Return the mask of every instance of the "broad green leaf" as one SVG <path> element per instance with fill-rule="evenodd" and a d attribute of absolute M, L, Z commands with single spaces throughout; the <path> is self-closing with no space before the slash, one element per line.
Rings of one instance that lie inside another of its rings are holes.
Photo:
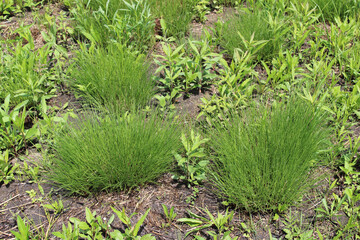
<path fill-rule="evenodd" d="M 91 223 L 93 220 L 94 219 L 94 215 L 92 214 L 90 209 L 88 208 L 86 208 L 86 221 L 89 223 Z"/>
<path fill-rule="evenodd" d="M 80 222 L 79 224 L 79 228 L 83 230 L 89 230 L 90 229 L 89 225 L 85 222 Z"/>
<path fill-rule="evenodd" d="M 25 139 L 29 140 L 30 139 L 34 138 L 34 136 L 38 133 L 38 129 L 36 127 L 32 127 L 32 128 L 26 131 Z"/>
<path fill-rule="evenodd" d="M 193 41 L 190 40 L 188 41 L 190 46 L 194 51 L 198 56 L 200 54 L 198 50 L 194 44 Z"/>
<path fill-rule="evenodd" d="M 203 225 L 203 221 L 197 219 L 187 218 L 181 218 L 176 221 L 180 222 L 185 223 L 192 227 L 201 225 L 202 223 Z"/>
<path fill-rule="evenodd" d="M 14 107 L 13 111 L 15 111 L 19 110 L 27 104 L 29 100 L 26 100 L 22 102 L 15 107 Z"/>
<path fill-rule="evenodd" d="M 156 240 L 156 238 L 150 234 L 147 234 L 143 236 L 139 239 L 142 240 Z"/>
<path fill-rule="evenodd" d="M 123 240 L 124 238 L 119 230 L 115 230 L 115 231 L 110 233 L 111 238 L 115 240 Z"/>

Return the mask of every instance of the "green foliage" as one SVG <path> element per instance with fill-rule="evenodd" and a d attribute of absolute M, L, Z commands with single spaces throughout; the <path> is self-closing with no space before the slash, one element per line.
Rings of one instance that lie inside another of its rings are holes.
<path fill-rule="evenodd" d="M 212 3 L 213 8 L 216 8 L 216 6 L 230 6 L 234 7 L 239 5 L 239 4 L 243 2 L 243 0 L 211 0 L 211 5 Z"/>
<path fill-rule="evenodd" d="M 183 66 L 182 67 L 183 74 L 185 78 L 183 81 L 183 91 L 188 95 L 194 89 L 199 89 L 199 93 L 201 93 L 201 89 L 207 87 L 211 84 L 216 80 L 217 76 L 214 72 L 214 68 L 218 65 L 218 63 L 222 57 L 222 55 L 213 52 L 207 40 L 195 41 L 188 40 L 188 44 L 187 57 L 185 57 Z"/>
<path fill-rule="evenodd" d="M 93 10 L 89 7 L 85 7 L 87 1 L 76 1 L 74 5 L 70 9 L 71 14 L 73 17 L 76 24 L 74 27 L 75 34 L 84 39 L 88 40 L 94 44 L 98 44 L 105 45 L 109 42 L 109 38 L 111 37 L 110 30 L 104 26 L 113 24 L 114 15 L 110 15 L 109 8 L 105 5 L 102 7 L 99 6 L 99 9 L 93 9 Z M 99 1 L 89 1 L 90 6 L 95 2 L 102 3 Z M 122 1 L 115 1 L 120 2 Z M 116 2 L 112 1 L 110 2 Z"/>
<path fill-rule="evenodd" d="M 32 144 L 46 156 L 43 163 L 50 177 L 56 176 L 60 186 L 74 193 L 86 194 L 100 191 L 123 190 L 157 179 L 162 173 L 173 172 L 172 166 L 178 166 L 177 178 L 184 180 L 193 191 L 185 200 L 196 208 L 199 202 L 195 200 L 204 190 L 196 186 L 205 178 L 205 169 L 211 167 L 206 175 L 218 189 L 222 204 L 233 204 L 251 211 L 277 211 L 269 227 L 287 239 L 354 239 L 360 237 L 360 188 L 358 123 L 360 116 L 360 47 L 359 0 L 247 0 L 63 0 L 64 5 L 71 11 L 53 14 L 48 5 L 42 11 L 32 12 L 45 46 L 39 45 L 32 25 L 20 27 L 14 31 L 5 29 L 0 45 L 0 186 L 16 180 L 40 183 L 44 167 L 28 163 L 20 154 Z M 155 239 L 151 235 L 138 236 L 149 210 L 139 217 L 116 210 L 113 216 L 106 220 L 87 209 L 85 222 L 74 218 L 58 232 L 50 236 L 52 224 L 64 210 L 62 202 L 48 199 L 40 186 L 27 192 L 32 202 L 42 207 L 46 214 L 49 225 L 46 231 L 27 219 L 18 219 L 18 230 L 13 231 L 15 239 L 47 239 L 53 237 L 64 239 Z M 180 220 L 191 227 L 188 234 L 198 231 L 193 237 L 198 240 L 211 239 L 232 240 L 230 213 L 216 217 L 206 209 L 200 216 L 192 214 Z M 192 97 L 198 91 L 202 101 L 199 126 L 207 131 L 203 141 L 197 129 L 181 136 L 175 122 L 168 122 L 168 118 L 178 117 L 175 109 L 194 104 Z M 72 95 L 64 81 L 70 79 L 72 90 L 76 89 L 84 106 L 99 107 L 86 118 L 78 120 L 67 104 L 58 108 L 49 99 L 59 92 Z M 5 19 L 25 10 L 33 10 L 44 1 L 32 0 L 2 0 L 0 4 L 0 19 Z M 226 9 L 214 28 L 204 29 L 208 24 L 203 25 L 202 39 L 197 41 L 186 39 L 193 20 L 204 23 L 208 13 L 220 13 L 224 6 L 236 6 L 233 10 Z M 311 196 L 302 197 L 320 171 L 312 168 L 323 163 L 336 177 L 324 192 L 311 191 Z M 308 222 L 309 215 L 294 215 L 286 210 L 295 202 L 309 198 L 314 201 L 315 217 Z M 162 205 L 164 221 L 160 225 L 172 232 L 177 215 L 174 207 Z M 240 222 L 239 229 L 245 238 L 258 238 L 252 219 L 250 225 Z M 73 40 L 78 41 L 80 49 L 73 65 L 68 63 Z M 335 143 L 331 151 L 317 151 L 321 137 Z M 291 106 L 285 104 L 291 94 L 296 94 L 306 103 L 307 112 L 290 98 Z M 320 119 L 334 130 L 330 137 L 323 124 L 315 125 L 322 110 L 329 114 Z M 151 107 L 147 105 L 156 91 L 158 117 L 154 117 Z M 126 110 L 132 112 L 130 116 L 104 116 L 110 112 L 118 114 Z M 119 217 L 122 228 L 114 230 L 115 213 Z M 153 50 L 158 55 L 154 66 L 149 67 L 154 58 L 148 56 Z M 156 82 L 150 80 L 150 71 L 157 69 Z M 205 157 L 204 143 L 211 136 L 210 145 Z M 154 45 L 155 37 L 163 44 L 160 50 Z M 16 162 L 17 158 L 25 162 L 20 167 Z M 185 100 L 177 106 L 181 94 Z M 269 106 L 272 101 L 284 102 Z M 141 113 L 133 109 L 146 108 Z"/>
<path fill-rule="evenodd" d="M 203 23 L 207 20 L 207 16 L 206 15 L 214 11 L 218 12 L 222 12 L 224 6 L 233 7 L 235 7 L 239 5 L 242 1 L 243 0 L 194 0 L 195 4 L 194 10 L 196 17 L 196 18 L 199 22 Z"/>
<path fill-rule="evenodd" d="M 112 209 L 118 217 L 122 223 L 126 225 L 127 227 L 122 235 L 124 238 L 126 240 L 134 239 L 139 240 L 155 240 L 155 237 L 154 237 L 150 234 L 145 235 L 141 237 L 137 235 L 140 229 L 140 228 L 147 216 L 151 209 L 149 208 L 140 218 L 134 226 L 131 222 L 132 217 L 136 215 L 138 213 L 132 213 L 129 217 L 126 213 L 124 207 L 121 211 L 114 209 L 116 208 L 112 208 Z"/>
<path fill-rule="evenodd" d="M 271 108 L 259 106 L 259 109 L 251 108 L 239 114 L 233 114 L 229 120 L 222 123 L 214 123 L 214 129 L 211 133 L 210 145 L 216 154 L 214 158 L 214 164 L 212 168 L 212 182 L 218 189 L 219 195 L 227 197 L 229 203 L 245 208 L 250 211 L 259 211 L 276 210 L 279 205 L 292 204 L 300 198 L 312 184 L 312 180 L 309 174 L 313 166 L 317 163 L 319 151 L 325 149 L 327 140 L 330 132 L 324 127 L 324 114 L 313 106 L 292 98 L 287 104 L 283 103 L 274 104 Z"/>
<path fill-rule="evenodd" d="M 219 71 L 219 81 L 214 82 L 218 92 L 210 97 L 201 98 L 202 103 L 204 104 L 200 105 L 201 111 L 197 118 L 203 117 L 210 126 L 212 121 L 217 120 L 221 121 L 228 118 L 229 113 L 232 112 L 239 111 L 248 105 L 257 87 L 253 82 L 256 75 L 251 59 L 253 55 L 249 53 L 241 54 L 237 51 L 236 51 L 233 59 L 229 65 L 224 59 L 220 59 L 218 63 L 221 67 Z"/>
<path fill-rule="evenodd" d="M 171 224 L 175 219 L 177 215 L 178 214 L 174 211 L 174 207 L 171 207 L 169 210 L 168 207 L 166 205 L 162 204 L 161 203 L 164 213 L 167 223 L 162 225 L 164 226 L 162 227 L 167 227 L 171 225 Z"/>
<path fill-rule="evenodd" d="M 334 225 L 334 231 L 336 231 L 336 237 L 333 239 L 343 239 L 350 238 L 353 236 L 359 236 L 359 232 L 358 230 L 360 226 L 359 222 L 360 218 L 360 208 L 357 203 L 360 201 L 360 194 L 359 190 L 354 186 L 345 189 L 343 196 L 340 196 L 334 193 L 333 192 L 332 201 L 330 205 L 326 198 L 322 199 L 322 205 L 315 209 L 319 220 L 327 220 Z M 344 218 L 344 213 L 346 217 L 346 221 L 341 220 Z"/>
<path fill-rule="evenodd" d="M 41 101 L 39 116 L 39 119 L 37 119 L 36 126 L 38 129 L 40 137 L 38 138 L 39 142 L 34 146 L 38 149 L 41 149 L 47 152 L 47 146 L 52 144 L 54 140 L 55 135 L 65 126 L 69 119 L 78 119 L 77 115 L 74 113 L 73 109 L 69 109 L 69 102 L 65 103 L 62 107 L 53 106 L 49 106 L 43 98 Z M 62 112 L 61 116 L 57 113 Z"/>
<path fill-rule="evenodd" d="M 353 81 L 356 83 L 360 81 L 360 43 L 356 42 L 351 48 L 346 51 L 344 60 L 345 64 L 345 71 L 344 75 L 346 80 L 349 82 Z"/>
<path fill-rule="evenodd" d="M 217 230 L 217 233 L 213 231 L 207 231 L 207 233 L 214 237 L 220 237 L 224 234 L 225 235 L 229 233 L 230 228 L 229 224 L 230 224 L 234 216 L 234 211 L 228 212 L 228 208 L 223 216 L 219 211 L 216 218 L 215 217 L 206 207 L 205 211 L 208 217 L 208 218 L 203 217 L 196 214 L 188 210 L 188 215 L 189 213 L 190 218 L 181 218 L 176 221 L 187 224 L 191 227 L 192 227 L 192 230 L 188 231 L 185 236 L 187 236 L 192 233 L 195 232 L 199 231 L 203 229 L 209 228 L 214 226 Z"/>
<path fill-rule="evenodd" d="M 193 0 L 170 0 L 166 1 L 162 0 L 150 0 L 152 3 L 152 8 L 155 16 L 162 19 L 166 25 L 166 37 L 173 37 L 176 39 L 180 39 L 186 36 L 188 32 L 194 14 L 193 11 L 195 5 Z M 164 34 L 164 28 L 163 31 Z"/>
<path fill-rule="evenodd" d="M 146 0 L 137 0 L 134 2 L 129 2 L 124 1 L 126 7 L 123 11 L 124 11 L 124 16 L 122 20 L 125 24 L 121 24 L 126 26 L 125 29 L 117 29 L 117 33 L 123 31 L 127 34 L 123 38 L 127 39 L 129 45 L 137 49 L 142 49 L 147 50 L 153 44 L 154 36 L 153 38 L 154 33 L 154 29 L 155 25 L 153 17 L 150 11 L 150 7 Z"/>
<path fill-rule="evenodd" d="M 309 3 L 310 2 L 291 1 L 291 5 L 288 10 L 288 14 L 289 14 L 292 20 L 292 28 L 288 33 L 291 35 L 290 39 L 293 50 L 299 52 L 302 50 L 301 48 L 307 41 L 312 32 L 309 27 L 314 25 L 313 24 L 319 20 L 320 14 L 317 14 L 314 8 L 313 9 Z M 306 51 L 301 51 L 304 52 Z"/>
<path fill-rule="evenodd" d="M 26 191 L 26 192 L 29 196 L 33 204 L 34 203 L 42 203 L 44 200 L 45 194 L 43 189 L 39 183 L 38 186 L 37 184 L 39 192 L 33 189 Z"/>
<path fill-rule="evenodd" d="M 46 45 L 40 48 L 35 49 L 35 43 L 30 31 L 31 24 L 27 26 L 22 26 L 14 32 L 20 35 L 19 41 L 15 41 L 15 43 L 6 42 L 0 46 L 0 59 L 1 57 L 0 74 L 1 81 L 0 90 L 0 100 L 3 100 L 9 94 L 14 96 L 12 104 L 17 104 L 24 100 L 29 100 L 30 107 L 35 106 L 40 102 L 41 98 L 50 99 L 56 90 L 55 87 L 56 71 L 50 68 L 48 59 L 53 52 L 50 47 Z M 23 42 L 28 42 L 24 46 Z"/>
<path fill-rule="evenodd" d="M 67 228 L 64 223 L 62 226 L 62 232 L 53 232 L 53 235 L 59 238 L 59 239 L 68 240 L 78 240 L 80 235 L 79 230 L 78 224 L 74 224 L 74 227 L 69 221 L 68 226 Z"/>
<path fill-rule="evenodd" d="M 127 227 L 123 234 L 118 230 L 113 230 L 111 225 L 116 217 L 112 214 L 107 223 L 105 220 L 104 222 L 101 216 L 97 216 L 96 210 L 92 213 L 90 209 L 86 208 L 86 221 L 82 221 L 76 218 L 70 218 L 70 222 L 74 225 L 72 226 L 69 222 L 67 227 L 63 224 L 62 228 L 62 232 L 54 232 L 53 235 L 61 239 L 65 240 L 86 239 L 127 240 L 156 240 L 151 234 L 149 234 L 142 236 L 138 236 L 139 230 L 150 210 L 149 208 L 142 217 L 138 221 L 134 226 L 132 225 L 130 219 L 137 213 L 133 213 L 129 218 L 125 212 L 125 208 L 123 211 L 119 211 L 114 208 L 112 208 L 114 212 L 119 218 L 122 223 Z"/>
<path fill-rule="evenodd" d="M 0 2 L 0 20 L 9 18 L 10 17 L 18 13 L 20 13 L 27 9 L 30 9 L 35 7 L 40 4 L 42 4 L 43 1 L 26 0 L 5 0 Z"/>
<path fill-rule="evenodd" d="M 114 215 L 112 215 L 107 223 L 103 221 L 101 216 L 96 216 L 96 211 L 92 212 L 91 213 L 90 209 L 86 208 L 86 221 L 84 222 L 79 220 L 75 218 L 70 218 L 70 221 L 76 226 L 78 226 L 79 230 L 79 237 L 91 239 L 103 239 L 103 234 L 105 231 L 105 238 L 109 235 L 108 231 L 110 227 L 110 225 L 113 221 L 114 219 Z"/>
<path fill-rule="evenodd" d="M 326 33 L 331 40 L 323 42 L 326 47 L 331 51 L 329 55 L 334 55 L 338 59 L 342 57 L 345 58 L 338 61 L 343 63 L 338 63 L 342 65 L 347 62 L 346 57 L 353 58 L 351 51 L 357 51 L 357 46 L 353 44 L 354 38 L 359 38 L 359 33 L 358 28 L 359 30 L 360 25 L 356 19 L 352 18 L 347 18 L 341 21 L 340 17 L 336 17 L 333 23 L 330 24 L 330 29 Z"/>
<path fill-rule="evenodd" d="M 344 160 L 344 165 L 339 167 L 341 171 L 345 174 L 344 178 L 345 178 L 344 184 L 351 186 L 360 186 L 360 173 L 357 169 L 358 158 L 354 157 L 353 159 L 348 156 L 349 155 L 345 155 L 343 156 Z M 358 140 L 357 149 L 359 149 L 359 143 L 360 137 L 356 140 Z"/>
<path fill-rule="evenodd" d="M 302 80 L 301 76 L 304 71 L 299 65 L 300 60 L 299 57 L 293 54 L 287 50 L 285 53 L 279 52 L 279 55 L 274 57 L 271 62 L 271 66 L 262 61 L 262 64 L 266 72 L 267 76 L 266 80 L 260 80 L 259 89 L 258 87 L 260 93 L 264 92 L 266 87 L 270 85 L 273 90 L 283 89 L 288 91 L 294 86 L 298 85 Z"/>
<path fill-rule="evenodd" d="M 286 220 L 281 222 L 285 225 L 283 230 L 285 233 L 285 239 L 290 239 L 288 240 L 295 239 L 304 240 L 313 239 L 310 237 L 312 237 L 314 230 L 312 229 L 306 229 L 304 222 L 303 216 L 300 212 L 300 214 L 295 214 L 290 211 L 289 214 L 286 215 L 285 219 Z"/>
<path fill-rule="evenodd" d="M 82 194 L 106 190 L 120 190 L 137 186 L 154 180 L 170 169 L 173 161 L 172 153 L 178 150 L 180 135 L 179 130 L 176 123 L 170 120 L 165 121 L 153 114 L 147 117 L 145 113 L 139 113 L 131 115 L 125 115 L 121 118 L 116 116 L 108 116 L 104 118 L 96 117 L 96 113 L 88 113 L 89 117 L 71 125 L 67 131 L 62 131 L 56 138 L 54 148 L 56 157 L 52 160 L 54 164 L 48 174 L 49 178 L 68 191 Z"/>
<path fill-rule="evenodd" d="M 59 201 L 52 201 L 51 203 L 47 204 L 43 204 L 42 206 L 47 209 L 52 211 L 55 214 L 59 214 L 63 212 L 64 208 L 63 203 L 61 199 L 57 200 Z"/>
<path fill-rule="evenodd" d="M 13 165 L 9 160 L 9 151 L 7 150 L 4 152 L 0 152 L 0 185 L 4 184 L 6 185 L 15 180 L 15 178 L 14 174 L 20 165 L 16 164 Z"/>
<path fill-rule="evenodd" d="M 86 50 L 84 49 L 79 52 L 74 67 L 70 73 L 74 80 L 71 84 L 75 87 L 88 103 L 102 107 L 110 111 L 115 111 L 130 110 L 134 105 L 136 108 L 145 106 L 153 95 L 153 91 L 154 85 L 148 74 L 149 68 L 143 55 L 136 56 L 134 53 L 128 51 L 125 47 L 112 45 L 105 49 L 99 48 L 92 50 Z"/>
<path fill-rule="evenodd" d="M 18 172 L 19 176 L 20 179 L 24 181 L 26 179 L 30 180 L 29 181 L 29 183 L 39 183 L 40 179 L 40 166 L 37 165 L 33 166 L 32 165 L 34 164 L 28 164 L 25 160 L 22 167 L 21 166 L 21 171 Z"/>
<path fill-rule="evenodd" d="M 114 16 L 116 16 L 115 15 L 119 9 L 124 9 L 126 6 L 126 1 L 120 0 L 121 1 L 96 0 L 93 0 L 89 1 L 81 1 L 75 3 L 80 7 L 84 7 L 85 6 L 91 10 L 96 11 L 100 10 L 105 11 L 108 17 L 110 18 Z"/>
<path fill-rule="evenodd" d="M 181 83 L 178 79 L 183 75 L 181 65 L 183 61 L 183 57 L 184 53 L 183 49 L 183 45 L 178 46 L 177 48 L 173 50 L 171 45 L 169 44 L 162 43 L 163 50 L 166 56 L 158 55 L 153 56 L 160 59 L 155 59 L 155 63 L 159 66 L 156 71 L 156 73 L 161 73 L 159 72 L 164 71 L 164 77 L 159 77 L 158 80 L 163 86 L 160 85 L 160 89 L 164 89 L 164 90 L 169 92 L 170 100 L 173 102 L 178 95 L 181 89 Z"/>
<path fill-rule="evenodd" d="M 201 90 L 208 87 L 215 82 L 217 75 L 212 72 L 213 68 L 222 57 L 218 54 L 212 52 L 208 42 L 206 40 L 196 41 L 189 40 L 187 45 L 183 44 L 174 49 L 171 44 L 162 43 L 162 45 L 165 55 L 155 55 L 155 62 L 158 66 L 156 73 L 160 73 L 161 76 L 154 78 L 162 84 L 158 87 L 171 97 L 169 98 L 173 103 L 182 91 L 188 97 L 192 91 L 197 90 L 201 93 Z"/>
<path fill-rule="evenodd" d="M 26 224 L 26 223 L 18 214 L 17 218 L 17 222 L 18 230 L 20 232 L 12 231 L 10 232 L 13 234 L 14 234 L 16 240 L 27 240 L 31 239 L 31 236 L 30 225 Z"/>
<path fill-rule="evenodd" d="M 177 162 L 179 172 L 174 174 L 173 178 L 183 180 L 187 182 L 189 189 L 193 185 L 198 185 L 202 181 L 206 179 L 205 170 L 210 161 L 206 160 L 198 160 L 205 157 L 204 149 L 200 146 L 204 144 L 210 139 L 201 139 L 200 134 L 195 134 L 192 129 L 189 140 L 183 132 L 181 138 L 184 149 L 185 147 L 185 152 L 184 157 L 179 154 L 175 154 L 175 158 Z"/>
<path fill-rule="evenodd" d="M 229 231 L 225 232 L 222 236 L 218 237 L 217 235 L 212 234 L 212 236 L 209 232 L 207 233 L 214 238 L 211 239 L 216 240 L 236 240 L 240 239 L 236 236 L 234 238 L 230 236 L 231 232 L 232 231 Z M 205 238 L 198 235 L 195 235 L 194 238 L 194 240 L 205 240 L 209 238 Z"/>
<path fill-rule="evenodd" d="M 360 2 L 357 0 L 309 0 L 313 7 L 316 7 L 317 11 L 322 14 L 322 18 L 329 21 L 333 21 L 335 17 L 340 17 L 341 19 L 345 19 L 346 17 L 353 16 L 359 16 L 360 8 Z"/>
<path fill-rule="evenodd" d="M 240 49 L 243 53 L 250 50 L 254 53 L 256 53 L 259 59 L 268 60 L 278 53 L 284 43 L 284 35 L 286 32 L 285 24 L 281 18 L 277 16 L 273 17 L 269 12 L 257 9 L 253 11 L 248 10 L 237 14 L 233 14 L 226 23 L 217 25 L 218 31 L 221 35 L 219 36 L 221 45 L 231 57 L 236 49 Z"/>
<path fill-rule="evenodd" d="M 5 0 L 0 2 L 0 19 L 5 19 L 10 16 L 14 14 L 15 13 L 21 12 L 21 10 L 15 6 L 17 5 L 14 4 L 14 0 Z"/>
<path fill-rule="evenodd" d="M 204 23 L 207 19 L 206 15 L 210 13 L 210 7 L 209 9 L 210 1 L 211 0 L 199 0 L 196 4 L 194 8 L 196 16 L 197 16 L 199 22 L 200 22 Z"/>
<path fill-rule="evenodd" d="M 0 107 L 0 150 L 9 149 L 12 154 L 17 154 L 21 149 L 26 148 L 29 143 L 35 138 L 38 132 L 35 126 L 30 127 L 32 128 L 26 129 L 25 126 L 26 119 L 30 113 L 26 109 L 27 100 L 17 105 L 10 111 L 10 94 L 5 99 L 4 103 Z"/>
<path fill-rule="evenodd" d="M 113 0 L 105 1 L 98 0 L 90 1 L 80 1 L 77 1 L 71 11 L 77 24 L 75 28 L 76 31 L 90 41 L 93 45 L 98 44 L 105 46 L 112 42 L 116 42 L 127 45 L 129 47 L 141 51 L 147 50 L 152 45 L 154 37 L 154 20 L 150 12 L 150 7 L 146 0 L 137 0 L 128 2 L 124 0 L 117 1 Z"/>

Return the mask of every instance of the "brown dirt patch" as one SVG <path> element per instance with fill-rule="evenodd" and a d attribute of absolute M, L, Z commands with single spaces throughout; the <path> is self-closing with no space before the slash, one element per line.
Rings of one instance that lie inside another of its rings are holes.
<path fill-rule="evenodd" d="M 142 214 L 149 208 L 152 208 L 141 231 L 141 235 L 151 233 L 158 239 L 185 239 L 184 235 L 190 228 L 175 222 L 167 228 L 161 225 L 166 222 L 161 204 L 174 207 L 177 214 L 177 218 L 187 217 L 186 210 L 188 209 L 197 214 L 205 216 L 204 208 L 208 208 L 212 213 L 216 215 L 218 211 L 224 212 L 224 208 L 215 195 L 205 188 L 201 187 L 197 198 L 194 205 L 186 202 L 186 198 L 192 195 L 192 191 L 185 186 L 177 183 L 172 180 L 169 173 L 163 177 L 155 184 L 151 184 L 129 192 L 108 193 L 104 193 L 93 196 L 84 197 L 63 195 L 63 192 L 56 192 L 54 187 L 48 184 L 41 184 L 45 191 L 44 203 L 47 203 L 49 198 L 56 199 L 63 199 L 65 210 L 61 215 L 57 216 L 52 215 L 56 221 L 51 231 L 60 230 L 62 224 L 67 223 L 70 217 L 75 217 L 85 221 L 85 208 L 88 207 L 92 211 L 96 211 L 98 215 L 107 220 L 112 214 L 111 206 L 120 210 L 125 207 L 127 213 L 136 212 Z M 7 238 L 11 236 L 10 230 L 16 230 L 16 215 L 34 220 L 32 226 L 42 226 L 46 229 L 49 224 L 48 218 L 40 202 L 33 203 L 26 192 L 35 189 L 41 197 L 41 195 L 37 189 L 37 184 L 33 184 L 18 182 L 14 182 L 7 186 L 0 186 L 0 238 Z M 117 217 L 112 226 L 121 230 L 123 227 Z M 233 231 L 234 235 L 240 236 L 241 232 Z M 239 218 L 238 214 L 234 219 L 235 225 Z M 138 220 L 136 216 L 133 220 Z M 189 237 L 187 239 L 193 239 Z"/>

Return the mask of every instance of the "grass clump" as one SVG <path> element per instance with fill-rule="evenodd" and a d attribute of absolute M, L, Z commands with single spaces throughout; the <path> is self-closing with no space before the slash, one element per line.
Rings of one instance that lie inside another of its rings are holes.
<path fill-rule="evenodd" d="M 162 26 L 163 35 L 167 37 L 174 37 L 175 39 L 179 39 L 185 36 L 188 32 L 190 24 L 194 16 L 194 6 L 196 5 L 195 1 L 191 0 L 166 0 L 168 1 L 160 0 L 151 0 L 152 6 L 153 11 L 156 17 L 160 18 L 164 21 L 166 26 Z"/>
<path fill-rule="evenodd" d="M 217 188 L 220 196 L 226 196 L 229 202 L 250 211 L 262 211 L 275 210 L 280 206 L 287 206 L 299 200 L 313 182 L 309 172 L 316 162 L 319 151 L 324 149 L 329 133 L 323 125 L 324 119 L 322 113 L 309 105 L 294 99 L 287 104 L 280 103 L 270 108 L 250 109 L 239 115 L 233 115 L 229 122 L 224 122 L 226 131 L 221 124 L 215 124 L 210 144 L 216 154 L 212 171 L 212 182 Z"/>
<path fill-rule="evenodd" d="M 343 20 L 347 17 L 354 16 L 358 15 L 360 11 L 360 1 L 354 0 L 310 0 L 310 4 L 311 3 L 313 7 L 316 7 L 318 11 L 322 14 L 322 16 L 325 20 L 332 21 L 337 17 L 339 17 Z"/>
<path fill-rule="evenodd" d="M 49 173 L 49 178 L 63 188 L 71 192 L 80 194 L 97 192 L 107 190 L 121 190 L 134 187 L 156 179 L 169 170 L 173 162 L 173 152 L 178 150 L 180 137 L 178 125 L 171 121 L 165 121 L 153 114 L 147 117 L 145 113 L 139 113 L 132 115 L 123 115 L 123 117 L 109 116 L 102 118 L 92 114 L 79 122 L 72 125 L 62 132 L 58 134 L 54 145 L 55 157 L 52 161 L 53 166 Z"/>
<path fill-rule="evenodd" d="M 260 60 L 268 60 L 278 53 L 283 43 L 283 32 L 284 28 L 280 25 L 274 25 L 275 21 L 271 22 L 274 24 L 269 24 L 269 13 L 258 9 L 253 11 L 242 12 L 238 14 L 234 14 L 228 19 L 227 23 L 217 25 L 217 29 L 220 34 L 219 38 L 220 40 L 220 45 L 226 50 L 228 54 L 232 56 L 236 48 L 244 52 L 247 51 L 251 51 L 257 55 Z M 280 21 L 278 24 L 282 24 Z"/>
<path fill-rule="evenodd" d="M 144 107 L 153 95 L 154 83 L 148 75 L 149 65 L 146 63 L 145 56 L 133 54 L 123 47 L 119 46 L 111 45 L 106 48 L 100 48 L 88 51 L 84 50 L 80 51 L 75 64 L 75 68 L 71 70 L 71 75 L 74 80 L 72 85 L 78 89 L 81 96 L 85 98 L 88 103 L 99 106 L 104 107 L 110 111 L 119 111 L 128 110 L 132 107 Z"/>

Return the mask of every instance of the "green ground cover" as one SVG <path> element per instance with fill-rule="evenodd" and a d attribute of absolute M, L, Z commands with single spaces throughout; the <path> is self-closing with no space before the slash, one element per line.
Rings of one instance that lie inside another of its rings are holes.
<path fill-rule="evenodd" d="M 294 239 L 360 239 L 360 161 L 360 2 L 356 0 L 257 0 L 169 0 L 106 0 L 16 1 L 0 1 L 0 59 L 0 188 L 11 188 L 21 181 L 33 188 L 25 193 L 46 214 L 48 225 L 37 225 L 20 210 L 11 217 L 16 220 L 15 226 L 0 230 L 0 238 L 35 239 L 169 239 L 169 232 L 180 230 L 182 234 L 174 239 Z M 135 213 L 129 215 L 111 205 L 106 218 L 84 206 L 84 218 L 74 216 L 63 222 L 55 222 L 68 211 L 59 197 L 55 200 L 45 194 L 42 185 L 49 184 L 55 188 L 56 196 L 67 198 L 83 197 L 96 200 L 103 194 L 123 194 L 129 198 L 151 186 L 161 185 L 167 176 L 173 179 L 170 188 L 192 193 L 180 205 L 187 204 L 187 211 L 178 209 L 160 196 L 155 196 L 162 208 L 154 209 L 141 206 L 145 198 L 137 200 L 135 211 L 142 209 L 143 214 L 134 220 Z M 17 207 L 6 207 L 15 197 L 4 196 L 0 203 L 0 219 L 10 219 L 9 211 Z M 24 160 L 32 151 L 41 154 L 41 160 L 31 163 Z M 155 235 L 155 223 L 160 215 L 163 234 Z M 202 194 L 212 194 L 199 205 Z M 211 205 L 211 197 L 217 202 Z"/>

